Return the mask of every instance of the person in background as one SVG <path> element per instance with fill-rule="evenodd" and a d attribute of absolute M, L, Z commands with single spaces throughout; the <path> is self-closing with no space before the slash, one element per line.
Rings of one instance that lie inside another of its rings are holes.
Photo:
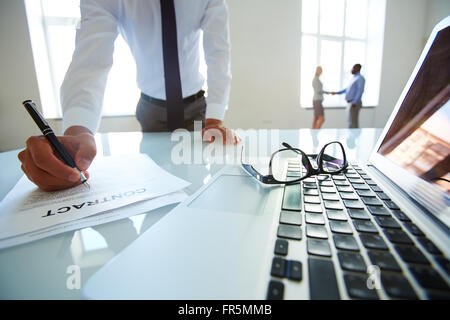
<path fill-rule="evenodd" d="M 359 112 L 362 106 L 361 98 L 364 91 L 365 85 L 365 78 L 360 74 L 361 68 L 361 64 L 355 64 L 352 69 L 351 72 L 354 76 L 347 88 L 337 92 L 331 92 L 331 94 L 341 94 L 346 93 L 345 99 L 349 103 L 346 109 L 347 113 L 347 118 L 348 128 L 359 128 L 358 118 L 359 116 Z"/>
<path fill-rule="evenodd" d="M 320 79 L 321 73 L 322 75 L 323 70 L 321 66 L 317 66 L 314 78 L 313 77 L 312 85 L 314 90 L 313 101 L 314 116 L 312 125 L 312 129 L 320 129 L 325 121 L 323 104 L 322 103 L 324 99 L 323 94 L 328 94 L 329 92 L 323 90 L 323 85 Z"/>

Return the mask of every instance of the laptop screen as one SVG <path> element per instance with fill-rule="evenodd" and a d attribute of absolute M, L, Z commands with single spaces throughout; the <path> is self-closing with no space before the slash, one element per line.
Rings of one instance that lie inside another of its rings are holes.
<path fill-rule="evenodd" d="M 450 102 L 450 26 L 438 32 L 434 41 L 425 59 L 397 113 L 379 148 L 378 153 L 426 182 L 435 186 L 441 190 L 447 199 L 450 194 Z"/>

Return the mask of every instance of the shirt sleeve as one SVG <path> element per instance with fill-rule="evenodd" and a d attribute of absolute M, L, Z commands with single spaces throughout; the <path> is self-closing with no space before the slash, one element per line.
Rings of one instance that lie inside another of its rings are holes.
<path fill-rule="evenodd" d="M 230 43 L 228 9 L 224 0 L 211 0 L 208 3 L 205 13 L 201 22 L 201 28 L 203 31 L 203 45 L 207 67 L 207 79 L 208 93 L 206 99 L 207 105 L 205 117 L 214 119 L 223 120 L 225 111 L 228 107 L 231 79 L 230 54 Z"/>
<path fill-rule="evenodd" d="M 71 63 L 62 84 L 60 94 L 63 117 L 63 132 L 70 126 L 78 125 L 88 128 L 93 134 L 97 131 L 100 121 L 105 88 L 108 74 L 113 61 L 114 42 L 118 34 L 118 12 L 115 1 L 99 0 L 80 0 L 81 23 L 76 33 L 75 48 Z"/>

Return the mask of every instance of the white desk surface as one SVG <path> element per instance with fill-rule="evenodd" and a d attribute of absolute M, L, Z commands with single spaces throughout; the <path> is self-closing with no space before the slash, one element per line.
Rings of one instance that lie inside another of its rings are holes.
<path fill-rule="evenodd" d="M 8 249 L 0 250 L 0 299 L 81 299 L 81 290 L 67 288 L 66 282 L 70 274 L 66 273 L 69 266 L 76 265 L 81 269 L 81 288 L 90 276 L 176 206 L 170 205 L 147 213 L 90 228 L 72 231 Z M 208 159 L 205 156 L 201 164 L 174 164 L 171 159 L 173 147 L 179 144 L 181 140 L 171 141 L 171 133 L 154 133 L 125 132 L 121 133 L 105 133 L 96 135 L 99 156 L 132 153 L 146 153 L 159 165 L 168 171 L 192 183 L 185 191 L 191 195 L 220 169 L 241 149 L 241 145 L 228 147 L 221 158 Z M 343 143 L 349 161 L 366 162 L 382 130 L 367 128 L 368 129 L 275 130 L 249 130 L 245 132 L 243 144 L 247 147 L 250 139 L 258 138 L 258 155 L 269 156 L 277 148 L 281 148 L 281 142 L 287 142 L 295 147 L 299 147 L 307 153 L 318 153 L 323 145 L 330 141 L 337 140 Z M 23 174 L 17 156 L 20 150 L 0 153 L 0 201 L 11 190 Z M 193 147 L 191 159 L 196 155 L 212 153 L 207 148 L 209 144 L 200 142 L 191 135 L 190 143 Z"/>

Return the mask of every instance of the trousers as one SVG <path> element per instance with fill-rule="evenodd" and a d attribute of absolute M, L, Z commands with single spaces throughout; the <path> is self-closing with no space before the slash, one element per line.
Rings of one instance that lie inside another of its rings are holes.
<path fill-rule="evenodd" d="M 142 94 L 136 108 L 136 117 L 141 126 L 142 132 L 165 132 L 169 131 L 167 127 L 167 112 L 166 107 L 154 103 L 143 95 Z M 206 107 L 206 101 L 205 97 L 201 97 L 190 103 L 185 103 L 184 114 L 184 126 L 183 128 L 189 131 L 194 131 L 194 121 L 202 121 L 202 128 L 204 127 Z"/>
<path fill-rule="evenodd" d="M 361 101 L 355 105 L 349 103 L 346 109 L 347 116 L 347 120 L 348 128 L 359 128 L 359 112 L 362 106 L 362 102 Z"/>

